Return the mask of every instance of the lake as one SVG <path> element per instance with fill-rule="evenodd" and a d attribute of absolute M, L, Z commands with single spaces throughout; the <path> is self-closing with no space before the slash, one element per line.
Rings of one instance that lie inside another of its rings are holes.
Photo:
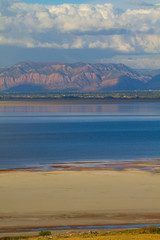
<path fill-rule="evenodd" d="M 105 104 L 46 104 L 7 106 L 0 106 L 0 169 L 19 168 L 36 166 L 40 164 L 55 163 L 74 162 L 111 161 L 154 159 L 160 157 L 160 103 L 154 103 L 137 103 Z"/>

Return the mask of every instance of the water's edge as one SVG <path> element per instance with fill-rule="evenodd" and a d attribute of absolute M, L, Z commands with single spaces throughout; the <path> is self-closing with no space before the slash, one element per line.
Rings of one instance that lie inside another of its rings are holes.
<path fill-rule="evenodd" d="M 118 225 L 93 225 L 75 226 L 68 226 L 46 227 L 28 228 L 24 228 L 6 229 L 0 229 L 0 233 L 15 232 L 30 232 L 39 231 L 43 231 L 52 230 L 50 231 L 59 230 L 81 230 L 85 229 L 89 230 L 96 229 L 131 229 L 145 227 L 153 226 L 160 227 L 160 224 L 136 224 L 120 225 L 116 224 Z"/>

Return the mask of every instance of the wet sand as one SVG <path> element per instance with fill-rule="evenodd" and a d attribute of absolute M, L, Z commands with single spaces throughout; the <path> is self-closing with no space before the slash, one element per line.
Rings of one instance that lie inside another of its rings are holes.
<path fill-rule="evenodd" d="M 125 224 L 160 223 L 160 175 L 157 173 L 131 169 L 126 171 L 115 171 L 111 170 L 97 171 L 92 170 L 88 171 L 27 171 L 8 171 L 0 172 L 0 229 L 17 228 L 27 228 L 45 226 L 75 226 L 80 225 Z"/>
<path fill-rule="evenodd" d="M 136 170 L 141 170 L 156 173 L 160 173 L 160 159 L 138 159 L 136 160 L 122 160 L 116 161 L 112 160 L 108 161 L 90 161 L 74 162 L 54 163 L 42 163 L 35 166 L 30 167 L 18 168 L 0 169 L 0 172 L 9 171 L 60 171 L 86 171 L 84 170 L 91 171 L 117 171 Z"/>

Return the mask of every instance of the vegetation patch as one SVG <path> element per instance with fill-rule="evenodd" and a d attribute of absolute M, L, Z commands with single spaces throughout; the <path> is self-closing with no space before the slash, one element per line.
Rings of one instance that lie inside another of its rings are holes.
<path fill-rule="evenodd" d="M 49 231 L 40 231 L 38 235 L 39 236 L 50 236 L 51 234 L 51 232 Z"/>
<path fill-rule="evenodd" d="M 103 240 L 160 240 L 160 228 L 155 226 L 150 226 L 145 228 L 133 229 L 112 231 L 100 232 L 95 231 L 81 232 L 75 233 L 77 232 L 70 232 L 58 234 L 54 234 L 52 235 L 50 231 L 42 231 L 36 236 L 31 237 L 27 236 L 17 237 L 0 237 L 0 240 L 21 240 L 19 239 L 25 240 L 23 239 L 30 240 L 47 240 L 52 239 L 54 240 L 59 239 L 63 240 L 67 239 L 76 240 L 86 239 Z"/>

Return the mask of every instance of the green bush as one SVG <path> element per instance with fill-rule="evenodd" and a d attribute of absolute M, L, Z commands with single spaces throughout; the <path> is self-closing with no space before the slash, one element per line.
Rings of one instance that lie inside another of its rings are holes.
<path fill-rule="evenodd" d="M 147 227 L 147 231 L 150 233 L 159 233 L 160 235 L 160 228 L 157 227 L 152 225 L 152 226 Z"/>
<path fill-rule="evenodd" d="M 50 236 L 51 234 L 51 232 L 49 231 L 40 231 L 39 234 L 39 236 Z"/>
<path fill-rule="evenodd" d="M 137 232 L 141 234 L 160 234 L 160 228 L 153 225 L 151 226 L 150 226 L 138 229 Z"/>

